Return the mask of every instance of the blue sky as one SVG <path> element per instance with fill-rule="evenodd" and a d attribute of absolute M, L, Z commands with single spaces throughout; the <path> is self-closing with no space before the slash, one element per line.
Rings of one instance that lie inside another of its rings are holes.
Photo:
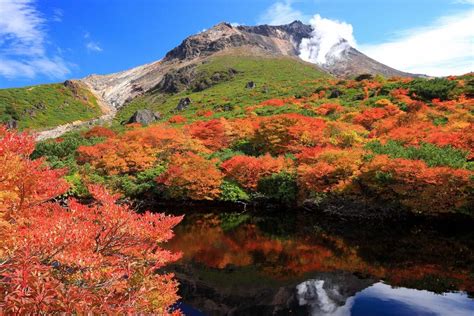
<path fill-rule="evenodd" d="M 314 15 L 319 14 L 322 18 L 334 20 L 334 25 L 344 23 L 351 26 L 356 47 L 370 56 L 401 70 L 438 75 L 458 74 L 474 70 L 474 0 L 282 0 L 278 1 L 260 0 L 81 0 L 74 1 L 55 0 L 0 0 L 0 88 L 61 81 L 67 78 L 80 78 L 93 73 L 107 74 L 157 60 L 188 36 L 223 21 L 248 25 L 264 23 L 281 24 L 297 19 L 310 23 Z"/>

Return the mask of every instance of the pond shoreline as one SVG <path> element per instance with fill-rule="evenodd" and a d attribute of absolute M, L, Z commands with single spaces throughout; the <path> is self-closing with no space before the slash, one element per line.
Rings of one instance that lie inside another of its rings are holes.
<path fill-rule="evenodd" d="M 474 223 L 474 218 L 466 214 L 450 212 L 442 213 L 416 213 L 406 210 L 397 209 L 394 205 L 384 205 L 354 203 L 354 201 L 335 201 L 317 205 L 311 201 L 306 201 L 303 205 L 295 206 L 290 206 L 266 200 L 246 202 L 204 201 L 183 200 L 149 199 L 129 200 L 134 207 L 139 212 L 150 210 L 158 212 L 165 211 L 172 214 L 187 214 L 182 209 L 193 209 L 193 213 L 214 213 L 218 212 L 227 213 L 238 213 L 259 216 L 263 215 L 268 216 L 278 216 L 288 212 L 310 217 L 317 217 L 324 220 L 342 223 L 370 223 L 386 225 L 403 222 L 410 223 L 428 223 L 439 224 L 443 226 L 454 226 L 473 227 Z"/>

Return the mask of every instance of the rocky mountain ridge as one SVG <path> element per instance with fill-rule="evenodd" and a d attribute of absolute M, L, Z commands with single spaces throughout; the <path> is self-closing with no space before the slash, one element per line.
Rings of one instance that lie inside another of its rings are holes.
<path fill-rule="evenodd" d="M 303 39 L 311 38 L 313 30 L 310 25 L 306 25 L 299 21 L 295 21 L 289 24 L 277 26 L 264 25 L 254 26 L 234 26 L 228 23 L 220 23 L 210 29 L 188 37 L 179 45 L 167 53 L 163 59 L 155 62 L 110 75 L 91 75 L 81 80 L 95 93 L 116 110 L 136 97 L 148 91 L 169 85 L 171 74 L 178 81 L 187 82 L 193 74 L 193 69 L 207 59 L 219 54 L 236 54 L 257 55 L 271 57 L 286 56 L 300 58 L 300 45 Z M 331 48 L 333 54 L 327 58 L 328 62 L 324 64 L 314 65 L 335 76 L 355 76 L 363 73 L 378 74 L 386 76 L 412 76 L 410 74 L 399 71 L 384 65 L 368 57 L 343 41 Z M 177 79 L 176 74 L 181 74 Z"/>

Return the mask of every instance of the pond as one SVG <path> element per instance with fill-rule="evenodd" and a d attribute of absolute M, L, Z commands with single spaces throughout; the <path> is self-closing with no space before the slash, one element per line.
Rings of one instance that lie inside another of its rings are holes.
<path fill-rule="evenodd" d="M 180 295 L 182 299 L 178 305 L 186 315 L 474 315 L 474 234 L 472 222 L 439 220 L 435 222 L 423 220 L 406 222 L 386 223 L 339 221 L 316 214 L 286 211 L 262 215 L 250 214 L 246 212 L 227 213 L 220 211 L 194 212 L 186 212 L 186 217 L 176 229 L 176 237 L 166 246 L 173 250 L 183 252 L 183 259 L 167 269 L 173 271 L 180 282 Z"/>

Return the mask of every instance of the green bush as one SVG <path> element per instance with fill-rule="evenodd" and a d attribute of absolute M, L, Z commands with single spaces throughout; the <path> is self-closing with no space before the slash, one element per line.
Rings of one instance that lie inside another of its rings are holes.
<path fill-rule="evenodd" d="M 409 84 L 410 92 L 415 93 L 419 97 L 427 101 L 434 99 L 448 100 L 450 98 L 450 94 L 456 86 L 458 84 L 454 81 L 451 81 L 444 78 L 436 78 L 431 80 L 423 79 L 418 79 L 414 80 Z"/>
<path fill-rule="evenodd" d="M 87 146 L 96 144 L 104 140 L 101 138 L 94 138 L 86 139 L 78 132 L 76 132 L 67 134 L 62 137 L 62 141 L 53 140 L 49 140 L 37 143 L 34 151 L 31 156 L 32 160 L 37 158 L 44 157 L 49 165 L 54 169 L 63 168 L 67 168 L 70 174 L 77 172 L 78 168 L 75 158 L 77 148 L 82 145 Z"/>
<path fill-rule="evenodd" d="M 129 175 L 120 176 L 116 176 L 115 180 L 116 184 L 126 197 L 136 197 L 146 192 L 150 192 L 157 188 L 156 178 L 166 170 L 165 166 L 159 165 L 155 167 L 141 172 L 140 172 L 133 176 Z"/>
<path fill-rule="evenodd" d="M 296 201 L 297 189 L 296 179 L 295 175 L 284 172 L 261 178 L 258 184 L 258 192 L 262 194 L 266 197 L 270 199 L 278 201 L 282 203 L 288 204 L 292 204 Z"/>
<path fill-rule="evenodd" d="M 222 150 L 214 152 L 210 155 L 209 154 L 209 159 L 214 159 L 216 158 L 220 160 L 221 161 L 225 161 L 235 156 L 242 155 L 244 155 L 245 154 L 241 151 L 235 150 L 228 148 L 227 148 L 222 149 Z"/>
<path fill-rule="evenodd" d="M 454 168 L 474 169 L 474 162 L 467 162 L 467 152 L 447 146 L 448 147 L 439 147 L 432 144 L 424 143 L 417 147 L 411 146 L 405 146 L 399 142 L 393 141 L 388 141 L 384 146 L 378 141 L 372 141 L 365 146 L 375 154 L 384 155 L 382 154 L 388 155 L 392 158 L 400 158 L 416 160 L 423 160 L 429 167 L 442 166 L 446 166 Z"/>
<path fill-rule="evenodd" d="M 75 174 L 71 174 L 64 177 L 67 182 L 69 183 L 70 187 L 68 191 L 67 191 L 65 195 L 67 196 L 80 197 L 89 197 L 90 195 L 88 189 L 82 181 L 82 180 L 81 176 L 77 173 L 73 173 Z"/>
<path fill-rule="evenodd" d="M 392 183 L 393 177 L 393 175 L 392 174 L 388 172 L 376 171 L 375 178 L 380 184 L 387 184 Z"/>
<path fill-rule="evenodd" d="M 221 190 L 221 195 L 220 199 L 223 201 L 237 202 L 240 201 L 246 201 L 251 200 L 249 196 L 240 186 L 233 182 L 223 181 L 220 188 Z"/>

